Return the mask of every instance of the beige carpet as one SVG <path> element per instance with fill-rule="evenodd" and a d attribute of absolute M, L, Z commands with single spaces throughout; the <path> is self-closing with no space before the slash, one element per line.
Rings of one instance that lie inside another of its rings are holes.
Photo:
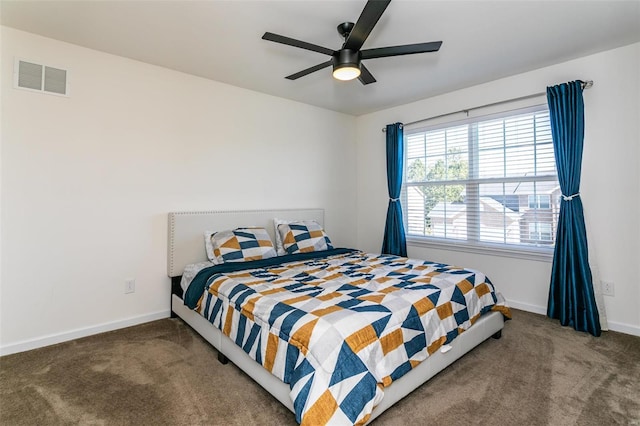
<path fill-rule="evenodd" d="M 232 364 L 222 365 L 217 360 L 217 352 L 179 319 L 166 319 L 146 324 L 23 353 L 0 358 L 0 425 L 295 425 L 295 418 L 289 411 Z M 608 331 L 599 339 L 559 326 L 557 322 L 535 314 L 514 310 L 514 319 L 506 324 L 501 340 L 490 339 L 383 414 L 373 425 L 581 425 L 640 425 L 640 338 Z"/>

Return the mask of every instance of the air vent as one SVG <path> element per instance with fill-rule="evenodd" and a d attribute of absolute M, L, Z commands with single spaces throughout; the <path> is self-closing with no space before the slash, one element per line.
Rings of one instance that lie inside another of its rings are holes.
<path fill-rule="evenodd" d="M 67 70 L 39 64 L 29 61 L 21 60 L 17 59 L 15 63 L 15 87 L 17 88 L 65 96 L 69 95 L 68 73 Z"/>

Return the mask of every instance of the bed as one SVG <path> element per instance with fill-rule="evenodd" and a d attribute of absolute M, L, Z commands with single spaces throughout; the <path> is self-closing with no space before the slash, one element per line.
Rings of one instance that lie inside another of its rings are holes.
<path fill-rule="evenodd" d="M 463 355 L 490 337 L 499 338 L 509 311 L 500 295 L 480 272 L 437 263 L 363 253 L 359 251 L 332 247 L 329 240 L 331 228 L 324 234 L 324 209 L 286 209 L 279 210 L 173 212 L 168 215 L 168 274 L 172 281 L 171 303 L 172 315 L 181 318 L 218 350 L 218 359 L 225 364 L 229 359 L 295 414 L 300 424 L 366 424 Z M 204 233 L 250 227 L 266 230 L 272 242 L 277 240 L 274 218 L 286 219 L 283 223 L 314 223 L 319 225 L 329 244 L 314 252 L 292 254 L 248 262 L 228 262 L 215 266 L 208 263 Z M 456 279 L 448 291 L 435 286 Z M 409 302 L 397 301 L 397 294 L 407 295 Z M 267 312 L 263 318 L 253 312 L 259 310 Z M 441 303 L 446 292 L 451 300 Z M 432 325 L 427 318 L 441 319 Z"/>

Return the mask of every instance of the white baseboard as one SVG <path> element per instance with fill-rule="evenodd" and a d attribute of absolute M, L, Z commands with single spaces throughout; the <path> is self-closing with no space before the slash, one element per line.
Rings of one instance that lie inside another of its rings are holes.
<path fill-rule="evenodd" d="M 619 332 L 636 336 L 640 336 L 640 327 L 638 326 L 608 320 L 608 331 L 614 331 Z M 512 300 L 507 300 L 508 306 L 525 311 L 543 315 L 546 315 L 548 309 L 545 307 L 524 303 Z"/>
<path fill-rule="evenodd" d="M 521 310 L 538 314 L 542 315 L 546 315 L 547 310 L 546 307 L 539 306 L 520 302 L 513 300 L 507 300 L 507 305 L 510 307 Z"/>
<path fill-rule="evenodd" d="M 608 321 L 608 327 L 610 331 L 614 331 L 632 335 L 640 337 L 640 327 L 628 324 L 616 322 Z"/>
<path fill-rule="evenodd" d="M 161 311 L 97 325 L 49 335 L 6 345 L 0 347 L 0 356 L 8 355 L 43 347 L 68 341 L 75 339 L 128 327 L 160 319 L 167 318 L 170 316 L 170 310 L 163 310 Z"/>

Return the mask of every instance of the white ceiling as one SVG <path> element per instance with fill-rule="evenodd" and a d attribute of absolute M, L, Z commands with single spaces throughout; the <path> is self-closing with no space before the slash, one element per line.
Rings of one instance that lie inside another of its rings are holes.
<path fill-rule="evenodd" d="M 368 113 L 640 41 L 640 1 L 455 1 L 393 0 L 362 48 L 369 48 L 443 40 L 440 52 L 390 58 L 372 59 L 364 62 L 378 82 L 365 86 L 358 81 L 342 82 L 332 79 L 330 67 L 294 81 L 286 80 L 285 76 L 328 60 L 325 55 L 262 40 L 262 33 L 268 31 L 338 50 L 342 42 L 335 26 L 344 21 L 355 22 L 365 4 L 365 0 L 317 1 L 313 0 L 283 1 L 94 1 L 11 1 L 1 0 L 0 19 L 1 24 L 52 38 L 249 89 L 353 115 Z"/>

